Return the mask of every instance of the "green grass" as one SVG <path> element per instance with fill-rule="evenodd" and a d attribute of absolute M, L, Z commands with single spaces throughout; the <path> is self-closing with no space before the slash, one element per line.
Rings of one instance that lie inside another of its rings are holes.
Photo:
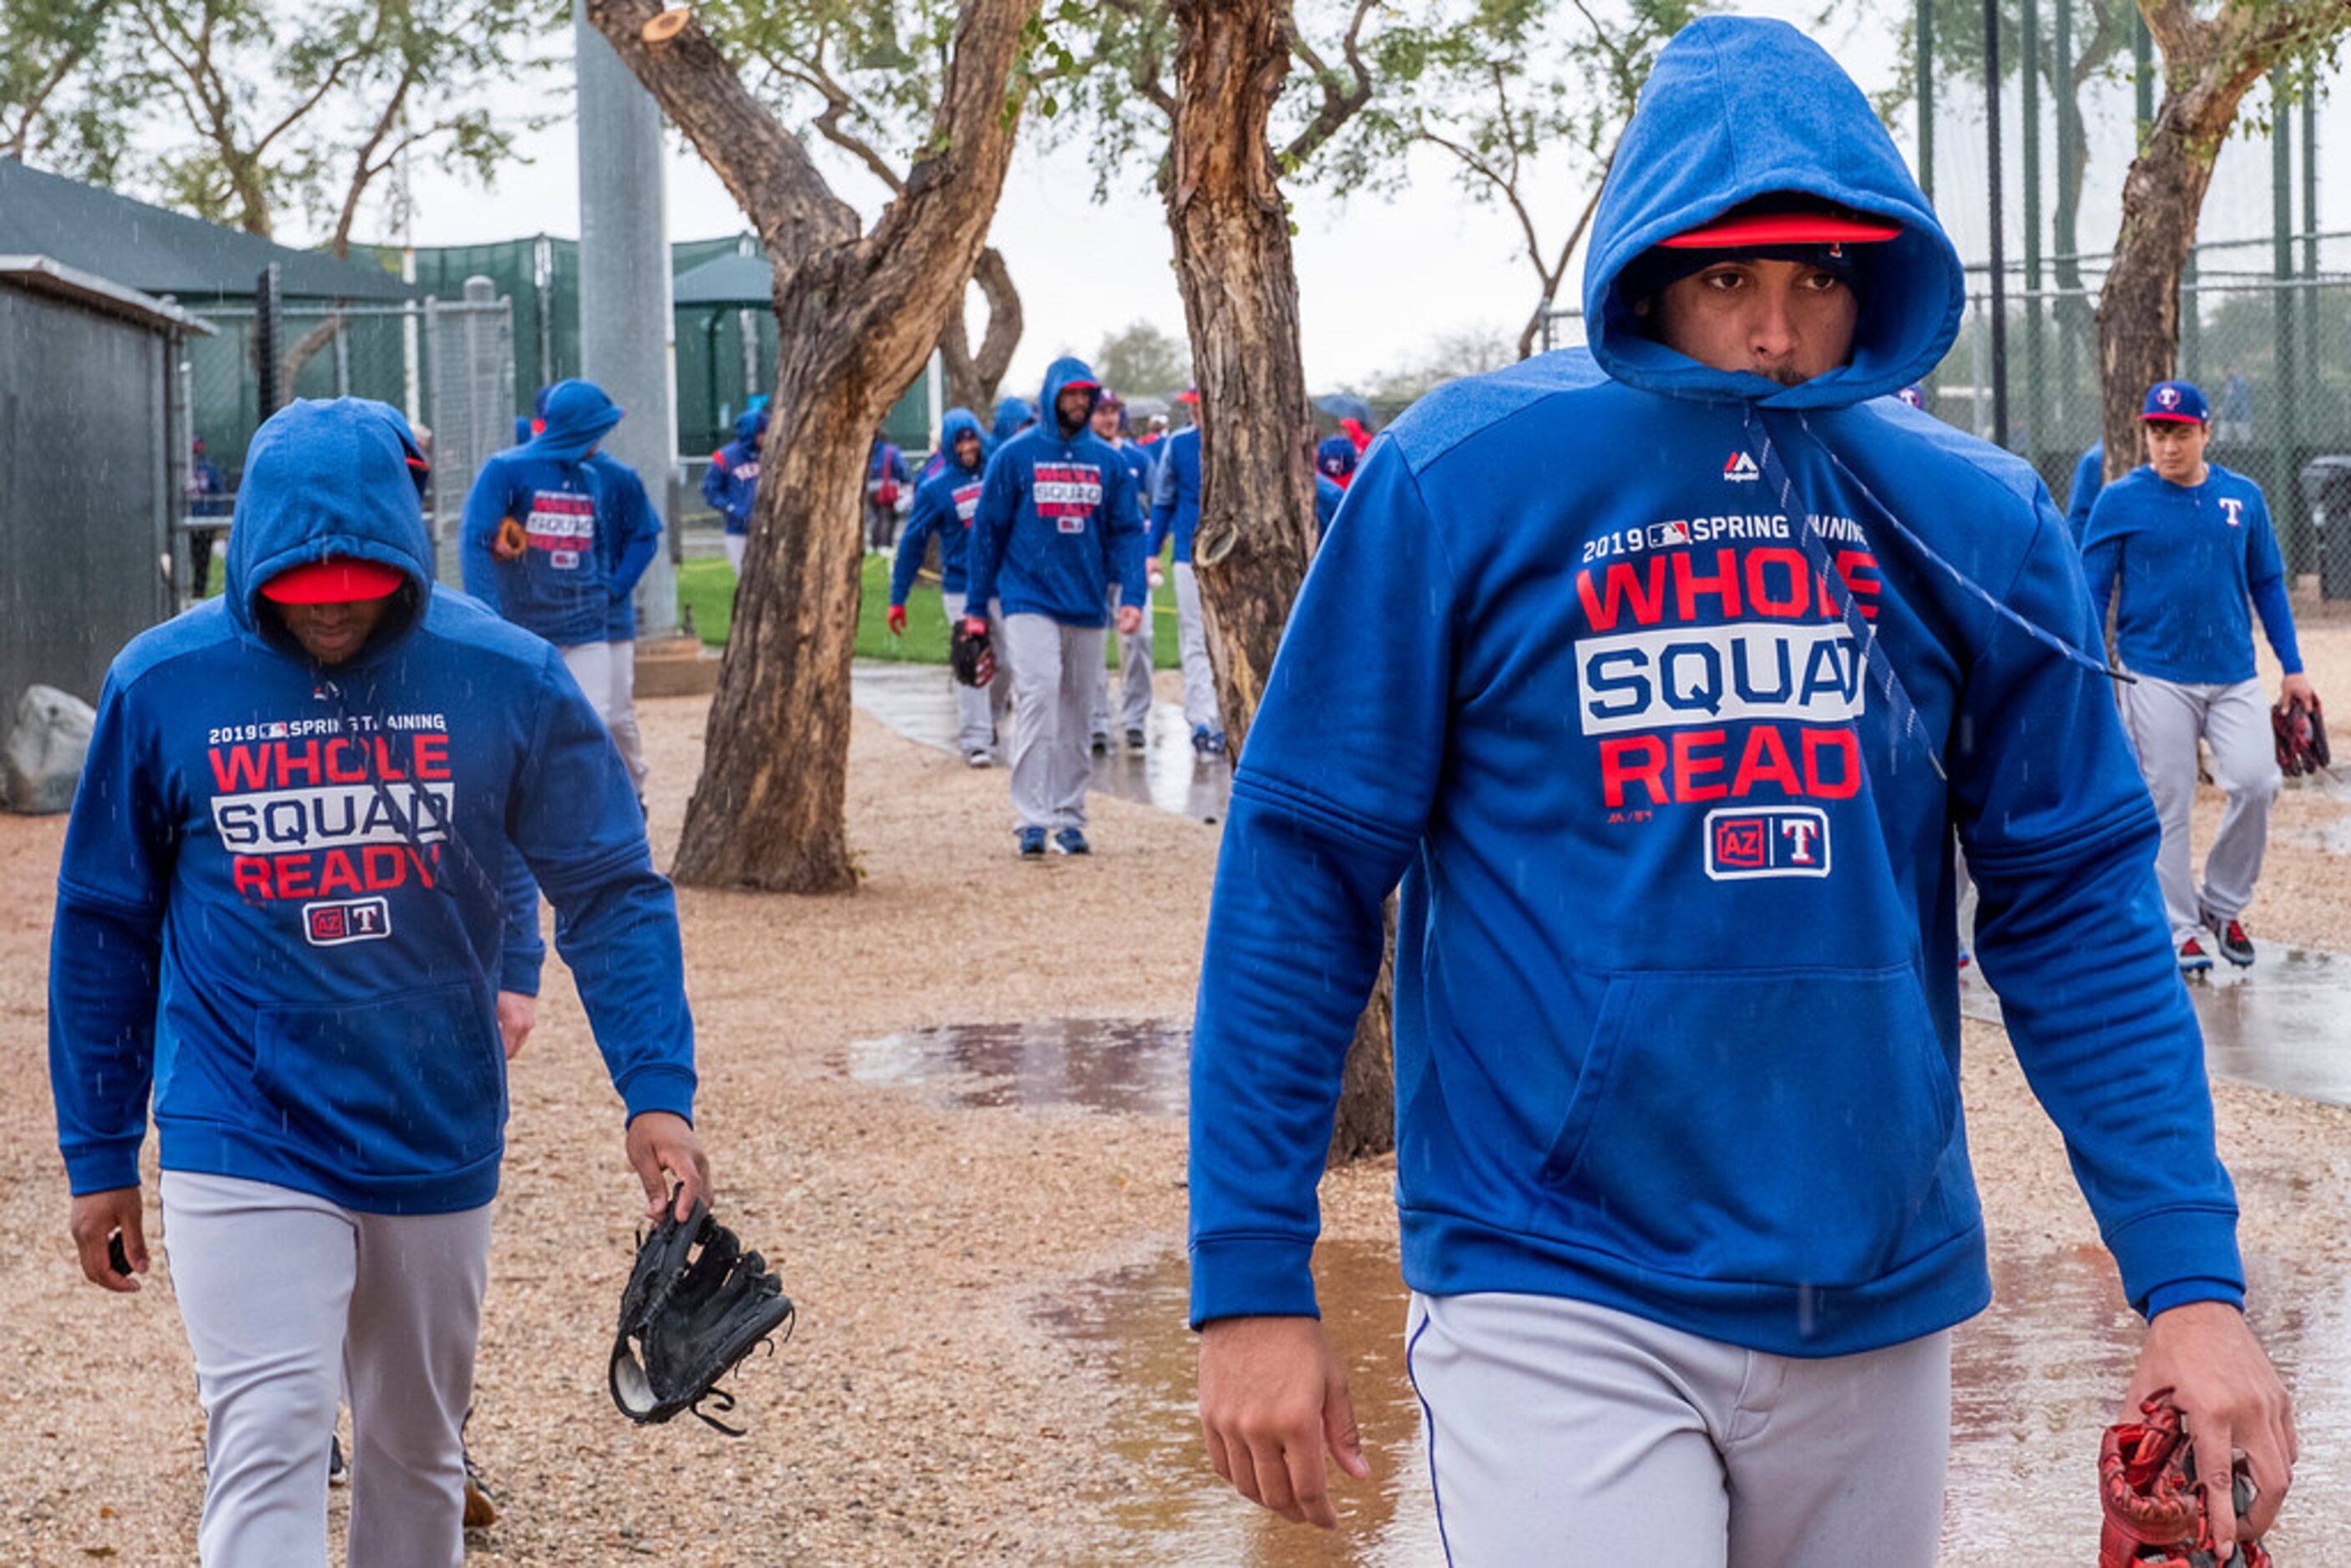
<path fill-rule="evenodd" d="M 884 616 L 889 594 L 891 562 L 888 556 L 867 555 L 862 561 L 861 601 L 854 652 L 859 659 L 941 664 L 947 663 L 948 633 L 936 583 L 919 577 L 907 600 L 908 626 L 904 638 L 890 635 Z M 696 559 L 682 564 L 677 574 L 679 603 L 707 646 L 724 646 L 728 630 L 737 578 L 725 559 Z M 1173 581 L 1155 592 L 1155 668 L 1172 669 L 1180 665 Z M 1115 666 L 1115 638 L 1106 639 L 1106 662 Z"/>

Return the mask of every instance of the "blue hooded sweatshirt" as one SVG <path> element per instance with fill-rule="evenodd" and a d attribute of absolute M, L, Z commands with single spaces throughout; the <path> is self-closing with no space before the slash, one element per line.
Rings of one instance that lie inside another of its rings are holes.
<path fill-rule="evenodd" d="M 898 541 L 893 567 L 890 605 L 904 606 L 934 533 L 939 539 L 942 591 L 961 594 L 967 587 L 967 538 L 983 488 L 985 437 L 972 411 L 958 406 L 943 416 L 940 450 L 945 465 L 917 486 L 906 524 Z M 967 469 L 954 458 L 956 443 L 966 433 L 980 438 L 984 447 L 977 465 Z"/>
<path fill-rule="evenodd" d="M 604 641 L 632 642 L 637 634 L 637 618 L 633 597 L 635 588 L 657 553 L 664 524 L 635 469 L 601 450 L 587 459 L 597 497 L 597 544 L 605 578 L 607 605 Z"/>
<path fill-rule="evenodd" d="M 1694 23 L 1661 52 L 1602 196 L 1586 298 L 1591 345 L 1437 389 L 1372 447 L 1301 587 L 1237 770 L 1215 888 L 1191 1050 L 1192 1318 L 1312 1312 L 1316 1191 L 1354 1019 L 1380 965 L 1383 898 L 1398 884 L 1393 1016 L 1403 1273 L 1422 1292 L 1516 1291 L 1580 1299 L 1751 1350 L 1814 1357 L 1868 1350 L 1946 1328 L 1981 1309 L 1991 1290 L 1958 1093 L 1954 827 L 1982 894 L 1974 947 L 2033 1088 L 2057 1124 L 2135 1305 L 2241 1299 L 2232 1190 L 2217 1157 L 2200 1042 L 2151 872 L 2158 826 L 2101 674 L 2078 561 L 2053 502 L 2027 465 L 1892 399 L 1946 352 L 1964 299 L 1960 263 L 1868 103 L 1824 51 L 1782 23 L 1722 18 Z M 1871 260 L 1851 363 L 1798 386 L 1704 366 L 1645 336 L 1614 280 L 1648 246 L 1761 193 L 1807 190 L 1902 225 Z"/>
<path fill-rule="evenodd" d="M 1027 402 L 1019 397 L 1008 395 L 1000 399 L 995 407 L 989 436 L 989 455 L 1020 433 L 1022 427 L 1033 418 L 1034 411 Z"/>
<path fill-rule="evenodd" d="M 2106 609 L 2120 587 L 2115 643 L 2122 663 L 2131 671 L 2177 684 L 2221 685 L 2252 681 L 2257 674 L 2248 604 L 2257 609 L 2283 673 L 2297 674 L 2303 670 L 2289 604 L 2284 567 L 2262 493 L 2254 482 L 2214 463 L 2202 484 L 2185 487 L 2163 478 L 2148 465 L 2133 470 L 2100 490 L 2080 543 L 2095 623 L 2105 625 Z"/>
<path fill-rule="evenodd" d="M 2077 462 L 2072 477 L 2066 512 L 2068 528 L 2077 547 L 2082 543 L 2091 511 L 2103 486 L 2104 446 L 2102 439 L 2086 449 Z"/>
<path fill-rule="evenodd" d="M 465 591 L 506 617 L 560 647 L 606 640 L 613 612 L 607 560 L 598 536 L 612 520 L 600 516 L 600 486 L 587 458 L 599 441 L 620 423 L 622 411 L 600 389 L 586 382 L 565 381 L 549 389 L 545 399 L 545 428 L 528 443 L 492 456 L 477 475 L 466 500 L 462 528 L 461 560 Z M 523 523 L 529 544 L 520 559 L 500 562 L 491 549 L 503 520 L 510 516 Z"/>
<path fill-rule="evenodd" d="M 1147 553 L 1155 558 L 1172 535 L 1174 541 L 1173 561 L 1186 564 L 1192 560 L 1193 539 L 1199 516 L 1202 491 L 1198 426 L 1188 426 L 1167 438 L 1155 476 Z"/>
<path fill-rule="evenodd" d="M 1081 418 L 1073 433 L 1058 429 L 1057 399 L 1065 387 L 1096 385 L 1090 369 L 1075 358 L 1061 358 L 1050 366 L 1043 389 L 1041 422 L 1012 439 L 989 459 L 970 533 L 967 591 L 976 606 L 1000 600 L 1004 614 L 1038 613 L 1071 627 L 1105 626 L 1109 590 L 1120 585 L 1124 604 L 1143 604 L 1147 592 L 1142 511 L 1132 471 L 1114 448 L 1093 434 Z"/>
<path fill-rule="evenodd" d="M 756 498 L 760 460 L 760 444 L 768 422 L 765 409 L 739 415 L 735 423 L 736 439 L 715 452 L 702 481 L 703 497 L 722 516 L 726 534 L 738 536 L 747 535 Z"/>
<path fill-rule="evenodd" d="M 507 1096 L 495 1009 L 505 897 L 493 874 L 513 850 L 538 876 L 558 909 L 557 935 L 627 1111 L 690 1113 L 695 1077 L 674 894 L 653 866 L 627 770 L 552 647 L 431 580 L 432 552 L 405 461 L 415 450 L 398 414 L 380 402 L 296 402 L 256 433 L 232 533 L 226 593 L 132 641 L 110 670 L 61 862 L 50 969 L 49 1050 L 60 1145 L 75 1194 L 136 1186 L 152 1093 L 163 1168 L 263 1180 L 371 1213 L 443 1213 L 486 1204 L 496 1189 Z M 371 639 L 350 659 L 322 668 L 290 636 L 258 589 L 281 571 L 335 554 L 395 566 L 408 580 Z"/>

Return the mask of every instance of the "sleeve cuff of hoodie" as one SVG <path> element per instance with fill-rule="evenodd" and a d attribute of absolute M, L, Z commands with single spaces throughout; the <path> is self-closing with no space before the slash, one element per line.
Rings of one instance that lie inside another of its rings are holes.
<path fill-rule="evenodd" d="M 632 1074 L 621 1089 L 629 1122 L 646 1113 L 664 1112 L 677 1115 L 691 1124 L 695 1076 L 690 1070 L 666 1067 L 648 1068 Z"/>
<path fill-rule="evenodd" d="M 535 952 L 519 952 L 510 949 L 501 954 L 498 984 L 500 991 L 535 997 L 539 993 L 544 957 L 544 948 Z"/>
<path fill-rule="evenodd" d="M 1190 1323 L 1196 1330 L 1212 1320 L 1245 1316 L 1320 1316 L 1311 1268 L 1311 1240 L 1272 1237 L 1243 1237 L 1198 1240 L 1191 1248 Z"/>
<path fill-rule="evenodd" d="M 2146 1316 L 2193 1300 L 2229 1300 L 2241 1305 L 2243 1272 L 2236 1240 L 2236 1217 L 2232 1208 L 2198 1208 L 2164 1210 L 2146 1217 L 2106 1238 L 2119 1270 L 2127 1300 Z"/>
<path fill-rule="evenodd" d="M 2172 1308 L 2200 1301 L 2218 1301 L 2232 1306 L 2241 1312 L 2244 1307 L 2243 1288 L 2231 1281 L 2199 1278 L 2178 1281 L 2156 1287 L 2148 1295 L 2144 1315 L 2149 1320 Z"/>
<path fill-rule="evenodd" d="M 140 1186 L 139 1158 L 144 1134 L 139 1137 L 91 1145 L 65 1155 L 70 1194 L 74 1197 Z"/>

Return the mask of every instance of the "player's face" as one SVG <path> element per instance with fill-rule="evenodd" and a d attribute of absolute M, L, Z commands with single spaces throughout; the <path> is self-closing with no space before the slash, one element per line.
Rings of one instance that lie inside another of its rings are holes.
<path fill-rule="evenodd" d="M 1056 411 L 1064 430 L 1075 429 L 1088 419 L 1093 406 L 1094 393 L 1091 389 L 1075 387 L 1064 389 L 1056 399 Z"/>
<path fill-rule="evenodd" d="M 2210 437 L 2209 426 L 2201 422 L 2150 420 L 2143 423 L 2150 464 L 2160 477 L 2178 485 L 2191 486 L 2201 483 L 2205 465 L 2205 452 Z"/>
<path fill-rule="evenodd" d="M 1749 257 L 1725 260 L 1667 286 L 1638 311 L 1653 318 L 1658 340 L 1686 356 L 1715 370 L 1751 371 L 1792 386 L 1824 374 L 1849 361 L 1859 304 L 1849 286 L 1834 274 L 1795 261 Z"/>
<path fill-rule="evenodd" d="M 1099 437 L 1106 441 L 1115 441 L 1118 429 L 1118 411 L 1114 408 L 1103 406 L 1098 403 L 1091 415 L 1091 423 L 1093 433 Z"/>
<path fill-rule="evenodd" d="M 339 664 L 358 652 L 382 619 L 391 600 L 382 598 L 313 604 L 283 604 L 276 606 L 292 637 L 320 664 Z"/>
<path fill-rule="evenodd" d="M 981 438 L 975 433 L 965 431 L 957 435 L 954 444 L 955 455 L 958 464 L 967 468 L 975 468 L 979 465 L 982 448 Z"/>

